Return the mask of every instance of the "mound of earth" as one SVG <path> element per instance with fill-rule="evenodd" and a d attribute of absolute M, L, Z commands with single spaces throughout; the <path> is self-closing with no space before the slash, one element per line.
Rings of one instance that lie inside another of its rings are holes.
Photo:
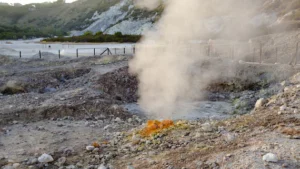
<path fill-rule="evenodd" d="M 26 92 L 25 88 L 22 86 L 23 85 L 16 82 L 18 81 L 13 81 L 11 80 L 9 81 L 4 85 L 1 87 L 0 88 L 0 93 L 4 94 L 5 95 L 11 95 L 15 94 L 24 93 Z"/>
<path fill-rule="evenodd" d="M 128 67 L 124 67 L 112 72 L 108 72 L 110 73 L 105 74 L 99 78 L 98 83 L 99 85 L 96 87 L 103 91 L 109 94 L 110 95 L 115 96 L 115 99 L 126 102 L 136 102 L 138 98 L 137 92 L 138 84 L 137 78 L 134 76 L 130 75 L 128 71 Z"/>
<path fill-rule="evenodd" d="M 266 99 L 255 107 L 253 113 L 224 120 L 180 120 L 171 122 L 169 126 L 150 135 L 142 135 L 142 131 L 149 126 L 140 123 L 145 121 L 136 117 L 118 118 L 104 118 L 86 119 L 86 121 L 77 121 L 67 118 L 44 122 L 31 123 L 27 125 L 17 124 L 8 128 L 2 128 L 0 141 L 4 140 L 5 150 L 14 145 L 15 149 L 9 150 L 15 153 L 20 153 L 23 158 L 2 159 L 0 164 L 6 167 L 18 165 L 23 168 L 57 168 L 61 167 L 70 168 L 112 168 L 121 169 L 126 167 L 135 169 L 144 168 L 152 169 L 163 168 L 172 168 L 176 169 L 189 168 L 221 169 L 226 168 L 247 168 L 251 169 L 264 168 L 270 168 L 274 169 L 289 168 L 300 168 L 300 144 L 298 140 L 300 132 L 299 96 L 300 88 L 299 73 L 281 85 L 285 88 L 273 96 Z M 15 135 L 26 130 L 44 139 L 32 147 L 24 147 L 30 140 L 30 136 L 27 131 L 18 139 L 11 140 L 9 133 Z M 54 160 L 47 163 L 38 162 L 38 158 L 46 151 Z M 42 146 L 44 141 L 54 146 L 51 150 Z M 67 130 L 72 127 L 77 132 Z M 62 143 L 67 146 L 58 147 Z M 41 148 L 34 151 L 34 147 Z"/>
<path fill-rule="evenodd" d="M 299 168 L 300 147 L 298 137 L 300 124 L 299 107 L 300 78 L 299 74 L 294 76 L 289 80 L 289 76 L 298 70 L 287 65 L 283 66 L 253 65 L 237 63 L 240 67 L 234 77 L 228 81 L 224 78 L 212 83 L 207 93 L 208 97 L 207 102 L 216 102 L 221 100 L 232 106 L 237 111 L 226 115 L 226 119 L 214 119 L 210 117 L 199 119 L 167 121 L 167 126 L 163 123 L 146 123 L 148 118 L 126 110 L 122 106 L 130 103 L 135 104 L 138 99 L 137 87 L 138 79 L 128 73 L 128 60 L 106 62 L 96 57 L 88 57 L 78 59 L 50 61 L 38 59 L 34 60 L 22 60 L 10 65 L 0 65 L 0 69 L 5 71 L 4 76 L 0 76 L 0 86 L 22 86 L 26 93 L 15 93 L 11 95 L 0 95 L 0 166 L 6 169 L 14 167 L 23 168 L 74 168 L 105 169 L 112 168 L 119 169 L 128 168 L 132 169 L 147 168 L 153 169 L 162 168 L 180 169 L 185 168 L 205 168 L 210 169 L 233 168 Z M 278 159 L 271 163 L 261 158 L 270 153 Z M 204 104 L 204 109 L 211 112 L 213 107 L 209 104 Z M 141 131 L 148 128 L 154 133 L 143 135 Z M 42 156 L 49 157 L 47 162 L 39 160 Z M 241 113 L 245 107 L 248 114 Z M 258 87 L 249 87 L 250 82 Z M 275 71 L 273 76 L 267 72 Z M 282 78 L 287 81 L 281 83 Z M 94 63 L 100 60 L 99 64 Z M 248 77 L 249 81 L 244 81 Z M 159 127 L 155 125 L 164 125 Z"/>
<path fill-rule="evenodd" d="M 2 65 L 12 62 L 12 59 L 10 57 L 6 56 L 1 56 L 0 54 L 0 65 Z"/>

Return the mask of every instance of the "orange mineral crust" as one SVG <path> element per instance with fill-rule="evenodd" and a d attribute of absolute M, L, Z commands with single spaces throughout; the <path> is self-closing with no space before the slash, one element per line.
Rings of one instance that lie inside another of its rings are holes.
<path fill-rule="evenodd" d="M 161 121 L 155 120 L 149 120 L 147 123 L 147 124 L 145 128 L 141 130 L 140 134 L 143 136 L 149 136 L 153 134 L 158 133 L 164 129 L 167 129 L 173 126 L 174 126 L 174 122 L 171 120 L 165 120 Z"/>

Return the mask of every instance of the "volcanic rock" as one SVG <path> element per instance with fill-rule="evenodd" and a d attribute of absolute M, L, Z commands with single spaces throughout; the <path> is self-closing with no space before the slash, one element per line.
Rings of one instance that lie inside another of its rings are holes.
<path fill-rule="evenodd" d="M 269 153 L 263 156 L 263 161 L 270 162 L 274 162 L 274 163 L 278 162 L 278 159 L 276 155 L 272 153 Z"/>
<path fill-rule="evenodd" d="M 38 159 L 38 161 L 41 163 L 48 163 L 54 161 L 53 157 L 52 156 L 47 154 L 45 154 L 41 155 Z"/>

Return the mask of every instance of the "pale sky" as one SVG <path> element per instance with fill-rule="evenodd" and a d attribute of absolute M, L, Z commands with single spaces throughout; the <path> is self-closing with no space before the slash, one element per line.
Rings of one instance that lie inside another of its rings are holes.
<path fill-rule="evenodd" d="M 55 0 L 0 0 L 0 2 L 11 3 L 20 3 L 22 4 L 35 3 L 50 2 L 57 1 Z M 67 3 L 69 3 L 77 0 L 66 0 Z"/>

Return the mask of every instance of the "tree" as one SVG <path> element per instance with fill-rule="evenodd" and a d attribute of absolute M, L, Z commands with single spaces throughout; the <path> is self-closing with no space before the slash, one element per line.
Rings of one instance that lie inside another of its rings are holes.
<path fill-rule="evenodd" d="M 61 4 L 65 4 L 66 2 L 66 0 L 57 0 L 56 3 Z"/>
<path fill-rule="evenodd" d="M 122 33 L 120 32 L 115 32 L 114 36 L 118 37 L 122 37 Z"/>
<path fill-rule="evenodd" d="M 98 36 L 103 35 L 103 32 L 101 31 L 98 32 L 94 35 Z"/>
<path fill-rule="evenodd" d="M 87 36 L 92 36 L 93 34 L 93 32 L 89 31 L 86 32 L 82 35 Z"/>

